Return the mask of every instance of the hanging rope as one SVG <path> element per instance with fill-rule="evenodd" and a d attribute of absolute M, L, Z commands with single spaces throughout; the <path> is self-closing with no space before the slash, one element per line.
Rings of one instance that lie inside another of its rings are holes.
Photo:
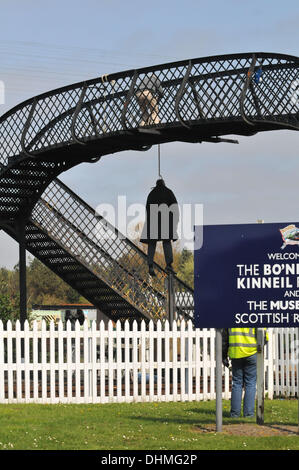
<path fill-rule="evenodd" d="M 159 178 L 162 178 L 161 172 L 160 159 L 160 144 L 158 144 L 158 174 Z"/>

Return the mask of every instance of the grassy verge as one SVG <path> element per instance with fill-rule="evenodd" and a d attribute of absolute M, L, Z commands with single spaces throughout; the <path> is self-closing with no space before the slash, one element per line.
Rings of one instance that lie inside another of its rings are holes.
<path fill-rule="evenodd" d="M 1 424 L 0 429 L 0 449 L 53 450 L 91 449 L 104 450 L 238 450 L 274 450 L 299 449 L 299 435 L 267 436 L 244 436 L 213 432 L 205 433 L 198 432 L 197 426 L 203 426 L 215 423 L 215 401 L 211 402 L 110 404 L 104 405 L 39 405 L 35 404 L 17 405 L 0 405 Z M 274 425 L 298 425 L 298 400 L 265 400 L 265 424 Z M 224 402 L 223 424 L 256 423 L 254 418 L 232 420 L 229 416 L 229 402 Z"/>

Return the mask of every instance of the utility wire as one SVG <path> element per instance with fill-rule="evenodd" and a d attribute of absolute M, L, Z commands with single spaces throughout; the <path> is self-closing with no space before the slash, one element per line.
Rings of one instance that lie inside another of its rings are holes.
<path fill-rule="evenodd" d="M 150 53 L 146 53 L 142 51 L 134 51 L 130 50 L 130 52 L 115 50 L 110 50 L 98 48 L 92 48 L 73 46 L 64 46 L 52 44 L 48 44 L 39 42 L 29 42 L 13 41 L 1 40 L 0 48 L 6 45 L 15 47 L 14 48 L 18 47 L 24 49 L 31 47 L 32 48 L 59 50 L 59 54 L 63 49 L 67 52 L 73 51 L 76 53 L 81 52 L 85 57 L 87 53 L 90 54 L 106 54 L 110 56 L 117 56 L 121 57 L 126 56 L 132 57 L 132 55 L 136 56 L 145 57 L 151 57 L 155 59 L 157 58 L 169 61 L 180 60 L 179 58 L 171 56 Z"/>

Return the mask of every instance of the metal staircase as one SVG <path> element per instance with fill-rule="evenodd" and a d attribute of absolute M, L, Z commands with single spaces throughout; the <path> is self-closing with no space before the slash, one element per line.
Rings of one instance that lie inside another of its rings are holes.
<path fill-rule="evenodd" d="M 162 319 L 166 317 L 168 305 L 167 273 L 159 266 L 155 266 L 157 276 L 153 278 L 149 277 L 145 253 L 132 242 L 121 234 L 105 219 L 96 215 L 94 210 L 57 178 L 47 188 L 35 206 L 25 229 L 26 249 L 35 256 L 66 282 L 113 320 L 140 319 Z M 178 317 L 193 318 L 193 290 L 175 276 L 176 309 Z M 10 235 L 17 239 L 16 235 L 13 231 L 6 229 Z"/>
<path fill-rule="evenodd" d="M 24 291 L 25 268 L 24 257 L 25 247 L 82 294 L 112 318 L 148 317 L 154 306 L 158 316 L 165 313 L 166 273 L 159 267 L 157 279 L 148 279 L 145 273 L 145 255 L 128 240 L 119 240 L 113 228 L 103 220 L 96 220 L 93 210 L 56 179 L 63 172 L 82 162 L 96 162 L 104 155 L 127 150 L 146 150 L 154 144 L 175 141 L 198 143 L 232 141 L 222 137 L 231 134 L 250 136 L 263 131 L 285 129 L 299 130 L 299 98 L 297 92 L 299 76 L 299 59 L 293 56 L 271 53 L 250 53 L 208 57 L 189 60 L 122 72 L 71 85 L 39 95 L 18 105 L 0 118 L 0 226 L 20 243 L 20 273 L 22 292 L 21 312 L 26 307 Z M 144 124 L 138 93 L 145 82 L 153 73 L 159 79 L 163 93 L 158 103 L 159 122 Z M 176 304 L 179 314 L 192 314 L 192 291 L 175 279 Z M 95 230 L 103 231 L 104 235 L 101 239 Z"/>

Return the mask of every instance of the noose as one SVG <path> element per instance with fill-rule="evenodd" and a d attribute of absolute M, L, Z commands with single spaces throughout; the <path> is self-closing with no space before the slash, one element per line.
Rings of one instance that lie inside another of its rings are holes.
<path fill-rule="evenodd" d="M 158 144 L 158 177 L 161 179 L 163 179 L 161 173 L 161 161 L 160 156 L 161 158 L 160 153 L 160 144 Z"/>

